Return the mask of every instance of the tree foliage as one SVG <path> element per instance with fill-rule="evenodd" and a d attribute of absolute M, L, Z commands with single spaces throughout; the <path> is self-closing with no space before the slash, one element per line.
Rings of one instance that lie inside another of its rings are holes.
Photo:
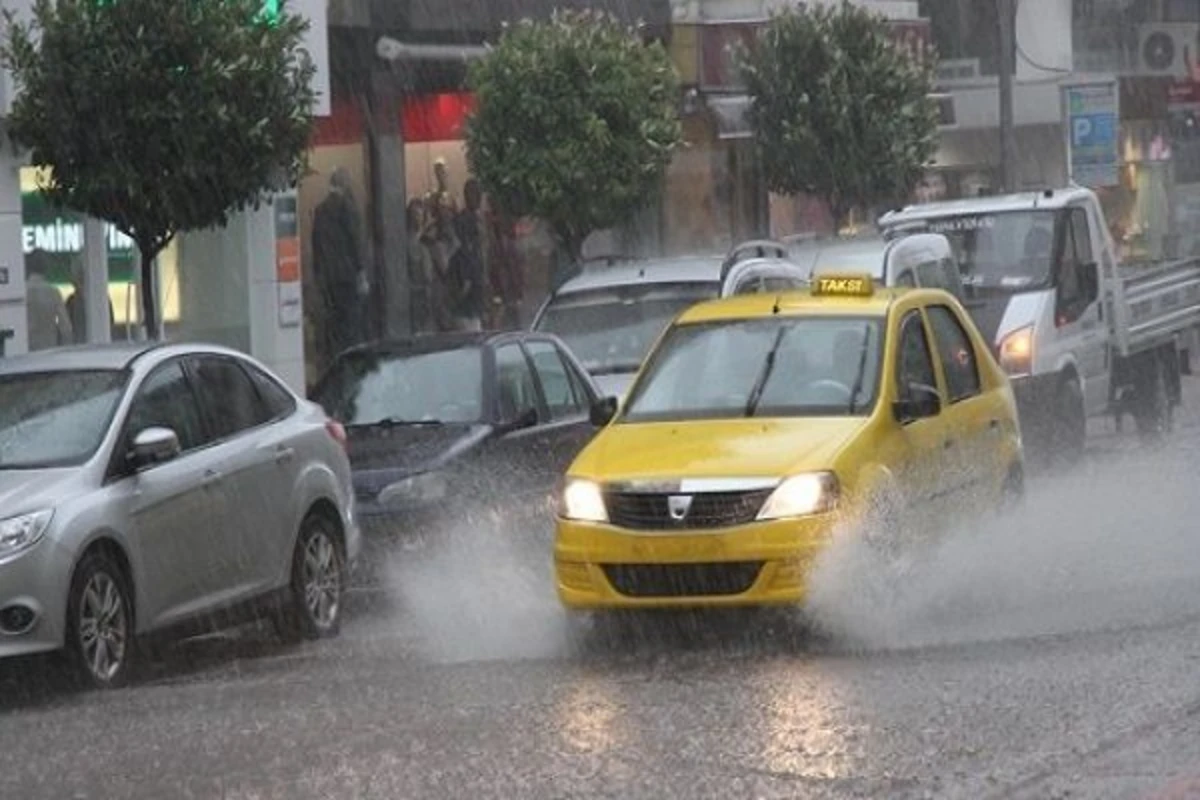
<path fill-rule="evenodd" d="M 628 221 L 656 192 L 682 132 L 677 113 L 678 87 L 674 69 L 662 45 L 644 43 L 636 32 L 604 12 L 557 12 L 547 21 L 522 21 L 506 28 L 493 50 L 473 65 L 469 80 L 477 105 L 466 126 L 466 147 L 470 168 L 490 196 L 513 215 L 539 217 L 548 223 L 573 257 L 578 257 L 587 234 Z"/>
<path fill-rule="evenodd" d="M 774 16 L 764 28 L 751 51 L 743 55 L 743 73 L 752 102 L 749 112 L 770 190 L 786 195 L 809 193 L 826 200 L 838 226 L 850 211 L 907 198 L 936 149 L 936 106 L 928 97 L 933 88 L 932 59 L 920 60 L 893 44 L 885 18 L 847 2 L 786 10 Z"/>
<path fill-rule="evenodd" d="M 312 120 L 311 59 L 299 46 L 309 23 L 283 6 L 273 19 L 265 20 L 259 0 L 36 0 L 31 22 L 21 23 L 9 12 L 0 57 L 13 74 L 18 91 L 7 126 L 14 143 L 31 151 L 32 163 L 48 168 L 48 179 L 39 188 L 50 203 L 108 221 L 136 242 L 141 258 L 142 286 L 150 288 L 153 260 L 178 232 L 224 225 L 233 211 L 259 205 L 266 193 L 294 184 L 303 173 Z M 154 291 L 141 292 L 148 336 L 159 336 Z"/>

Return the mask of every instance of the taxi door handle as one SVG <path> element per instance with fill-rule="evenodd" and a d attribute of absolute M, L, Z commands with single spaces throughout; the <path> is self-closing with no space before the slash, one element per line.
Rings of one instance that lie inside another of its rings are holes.
<path fill-rule="evenodd" d="M 991 419 L 988 424 L 989 428 L 993 431 L 999 431 L 1000 427 L 1000 421 L 997 419 Z"/>
<path fill-rule="evenodd" d="M 955 443 L 953 439 L 946 439 L 944 442 L 944 449 L 951 449 Z"/>

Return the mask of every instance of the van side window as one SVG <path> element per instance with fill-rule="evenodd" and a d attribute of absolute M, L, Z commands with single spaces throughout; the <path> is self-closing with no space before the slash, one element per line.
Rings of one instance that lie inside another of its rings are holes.
<path fill-rule="evenodd" d="M 913 271 L 906 268 L 904 271 L 900 273 L 896 279 L 896 285 L 899 287 L 904 287 L 909 288 L 917 286 Z"/>
<path fill-rule="evenodd" d="M 1071 225 L 1074 241 L 1074 249 L 1078 264 L 1082 265 L 1092 263 L 1093 259 L 1089 224 L 1085 209 L 1076 207 L 1071 209 Z"/>
<path fill-rule="evenodd" d="M 948 288 L 945 283 L 942 265 L 939 261 L 928 261 L 918 265 L 916 269 L 920 285 L 924 287 L 942 288 L 944 289 Z"/>
<path fill-rule="evenodd" d="M 1080 255 L 1079 248 L 1081 237 L 1076 228 L 1083 227 L 1084 255 L 1090 254 L 1090 247 L 1086 240 L 1086 218 L 1083 213 L 1083 209 L 1073 208 L 1066 219 L 1061 242 L 1061 255 L 1058 266 L 1058 292 L 1060 304 L 1070 307 L 1083 299 L 1083 292 L 1080 266 L 1088 261 Z"/>

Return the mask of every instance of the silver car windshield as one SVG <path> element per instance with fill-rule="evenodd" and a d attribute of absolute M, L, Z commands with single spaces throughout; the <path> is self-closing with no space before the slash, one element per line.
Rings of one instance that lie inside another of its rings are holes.
<path fill-rule="evenodd" d="M 675 327 L 655 352 L 632 393 L 623 420 L 631 422 L 743 417 L 844 416 L 863 414 L 873 408 L 878 391 L 881 356 L 880 319 L 867 317 L 775 317 L 767 319 L 689 324 Z"/>
<path fill-rule="evenodd" d="M 388 423 L 476 423 L 483 419 L 483 372 L 482 349 L 473 346 L 462 348 L 422 353 L 368 352 L 351 353 L 339 360 L 323 383 L 316 399 L 329 415 L 348 425 L 365 426 Z"/>
<path fill-rule="evenodd" d="M 117 370 L 64 371 L 0 375 L 0 469 L 37 469 L 80 465 L 92 457 L 104 438 L 126 385 L 128 373 Z"/>
<path fill-rule="evenodd" d="M 537 326 L 538 330 L 556 334 L 564 341 L 593 375 L 636 371 L 659 335 L 678 314 L 695 303 L 716 297 L 721 289 L 718 283 L 691 282 L 686 283 L 598 289 L 561 295 L 548 305 Z"/>

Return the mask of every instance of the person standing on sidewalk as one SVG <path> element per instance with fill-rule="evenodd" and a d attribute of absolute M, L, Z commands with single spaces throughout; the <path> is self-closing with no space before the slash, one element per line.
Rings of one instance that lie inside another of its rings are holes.
<path fill-rule="evenodd" d="M 70 319 L 62 294 L 48 279 L 49 265 L 49 253 L 39 249 L 28 254 L 25 259 L 27 275 L 26 280 L 26 297 L 28 328 L 28 348 L 30 352 L 57 347 L 73 343 L 73 330 Z"/>
<path fill-rule="evenodd" d="M 460 245 L 450 265 L 451 309 L 459 329 L 470 331 L 482 330 L 482 323 L 484 315 L 486 266 L 485 261 L 485 234 L 482 213 L 482 191 L 476 179 L 469 179 L 463 187 L 464 208 L 455 216 L 455 233 Z"/>

